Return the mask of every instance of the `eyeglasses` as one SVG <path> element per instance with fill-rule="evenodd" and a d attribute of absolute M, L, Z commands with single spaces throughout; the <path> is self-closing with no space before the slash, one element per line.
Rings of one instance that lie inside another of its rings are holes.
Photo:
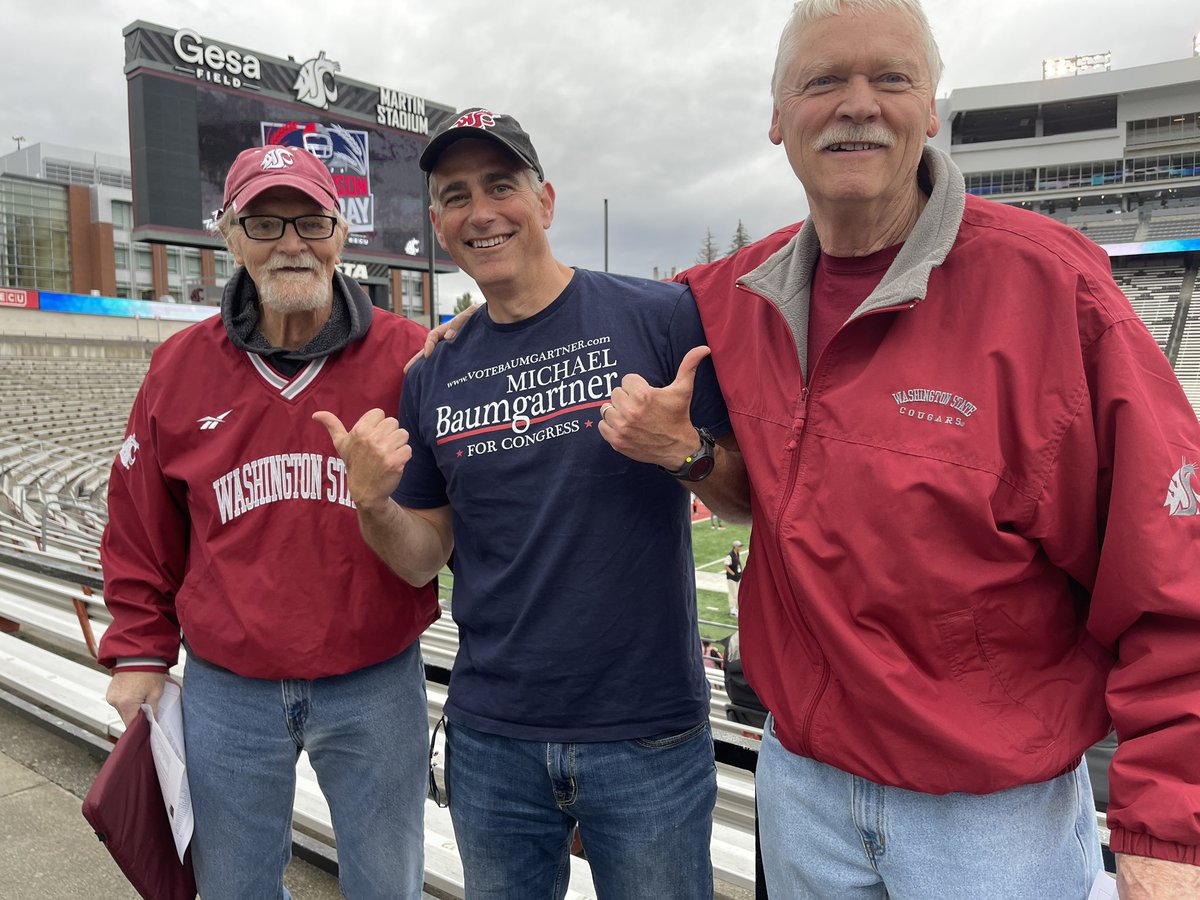
<path fill-rule="evenodd" d="M 295 217 L 285 217 L 270 215 L 241 216 L 237 221 L 250 239 L 262 241 L 276 240 L 282 238 L 289 222 L 299 237 L 305 240 L 321 240 L 329 238 L 333 235 L 337 222 L 336 217 L 325 215 L 307 215 Z"/>
<path fill-rule="evenodd" d="M 434 800 L 439 807 L 446 808 L 449 802 L 446 781 L 446 761 L 445 756 L 446 740 L 444 730 L 446 720 L 443 715 L 435 726 L 431 736 L 429 758 L 429 782 L 428 797 Z M 439 732 L 442 734 L 442 741 L 438 741 Z"/>

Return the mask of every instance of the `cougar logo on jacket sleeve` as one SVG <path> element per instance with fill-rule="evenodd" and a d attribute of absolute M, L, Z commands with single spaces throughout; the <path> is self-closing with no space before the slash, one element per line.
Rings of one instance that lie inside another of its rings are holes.
<path fill-rule="evenodd" d="M 136 461 L 135 456 L 140 447 L 135 434 L 131 433 L 125 440 L 119 451 L 119 459 L 121 463 L 127 470 L 131 468 Z"/>
<path fill-rule="evenodd" d="M 1184 457 L 1181 467 L 1173 475 L 1170 481 L 1166 498 L 1163 506 L 1169 508 L 1169 516 L 1194 516 L 1199 513 L 1197 495 L 1191 480 L 1196 476 L 1197 464 L 1189 463 Z"/>

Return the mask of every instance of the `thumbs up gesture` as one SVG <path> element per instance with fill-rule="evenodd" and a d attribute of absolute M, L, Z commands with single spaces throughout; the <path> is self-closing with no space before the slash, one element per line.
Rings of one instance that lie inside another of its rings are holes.
<path fill-rule="evenodd" d="M 324 411 L 315 412 L 312 418 L 326 428 L 338 453 L 346 464 L 350 495 L 359 508 L 368 508 L 386 503 L 400 481 L 406 464 L 413 454 L 408 444 L 408 432 L 400 428 L 395 417 L 386 417 L 383 411 L 377 408 L 366 411 L 349 432 L 335 413 Z"/>
<path fill-rule="evenodd" d="M 689 350 L 681 362 L 674 381 L 662 388 L 654 388 L 639 374 L 627 374 L 612 394 L 610 402 L 601 407 L 600 434 L 613 448 L 634 460 L 675 469 L 697 447 L 697 436 L 690 417 L 690 406 L 697 368 L 710 352 L 708 346 L 699 346 Z"/>

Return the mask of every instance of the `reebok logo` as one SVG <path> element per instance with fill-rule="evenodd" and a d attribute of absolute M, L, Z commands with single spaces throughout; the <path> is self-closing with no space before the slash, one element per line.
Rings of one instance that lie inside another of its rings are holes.
<path fill-rule="evenodd" d="M 226 418 L 232 411 L 232 408 L 217 416 L 206 416 L 196 420 L 200 425 L 200 430 L 213 430 L 225 422 Z"/>

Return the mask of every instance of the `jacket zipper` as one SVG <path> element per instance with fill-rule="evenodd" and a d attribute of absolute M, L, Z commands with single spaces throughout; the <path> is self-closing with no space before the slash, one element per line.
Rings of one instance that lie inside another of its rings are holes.
<path fill-rule="evenodd" d="M 798 738 L 802 755 L 811 757 L 811 732 L 813 719 L 831 677 L 831 668 L 802 603 L 796 601 L 796 607 L 814 645 L 820 654 L 821 672 L 820 680 L 807 706 Z M 775 533 L 778 534 L 795 489 L 800 460 L 800 445 L 808 415 L 809 388 L 806 383 L 802 388 L 800 398 L 800 416 L 794 420 L 792 432 L 784 448 L 792 454 L 786 491 L 781 503 L 775 525 Z"/>
<path fill-rule="evenodd" d="M 806 384 L 801 374 L 802 386 L 800 398 L 800 415 L 793 420 L 792 431 L 784 448 L 793 455 L 790 464 L 786 492 L 781 502 L 775 524 L 775 533 L 778 534 L 795 489 L 800 457 L 800 444 L 809 415 L 810 385 L 816 378 L 809 378 Z M 831 667 L 802 604 L 796 602 L 797 610 L 812 640 L 820 655 L 821 671 L 819 682 L 807 705 L 798 737 L 801 755 L 812 757 L 811 737 L 813 720 L 831 678 Z M 891 306 L 869 311 L 858 318 L 888 312 L 895 312 L 914 308 L 916 301 L 908 301 L 900 305 Z M 810 373 L 816 373 L 828 347 L 822 349 L 822 351 Z M 842 332 L 844 325 L 831 337 L 830 344 Z M 766 302 L 771 303 L 756 292 L 750 291 Z"/>

